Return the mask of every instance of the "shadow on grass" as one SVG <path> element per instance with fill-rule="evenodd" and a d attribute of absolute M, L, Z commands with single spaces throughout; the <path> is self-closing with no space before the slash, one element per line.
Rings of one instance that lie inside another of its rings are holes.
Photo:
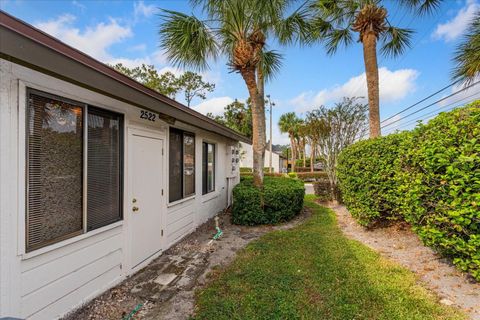
<path fill-rule="evenodd" d="M 437 299 L 416 283 L 415 275 L 405 269 L 380 257 L 377 253 L 357 242 L 346 238 L 338 227 L 333 212 L 314 203 L 312 196 L 307 196 L 305 204 L 313 213 L 311 218 L 301 225 L 289 230 L 272 232 L 253 242 L 240 252 L 234 262 L 224 270 L 215 274 L 209 286 L 198 293 L 196 315 L 193 319 L 463 319 L 462 315 L 457 311 L 437 303 Z"/>

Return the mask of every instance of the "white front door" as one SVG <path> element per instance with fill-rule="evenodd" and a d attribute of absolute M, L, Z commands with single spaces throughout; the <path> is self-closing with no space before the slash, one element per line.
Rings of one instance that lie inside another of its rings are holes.
<path fill-rule="evenodd" d="M 165 214 L 163 206 L 163 160 L 162 150 L 164 146 L 164 140 L 159 137 L 140 131 L 130 131 L 129 136 L 129 171 L 130 183 L 128 205 L 128 211 L 131 230 L 131 245 L 130 249 L 132 262 L 132 268 L 138 265 L 162 249 L 162 215 Z"/>

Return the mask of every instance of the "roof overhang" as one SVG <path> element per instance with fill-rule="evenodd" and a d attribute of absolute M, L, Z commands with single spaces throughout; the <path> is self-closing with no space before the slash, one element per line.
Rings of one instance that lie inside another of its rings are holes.
<path fill-rule="evenodd" d="M 251 143 L 250 139 L 189 108 L 182 104 L 159 93 L 141 84 L 78 50 L 67 45 L 55 38 L 14 17 L 13 17 L 0 10 L 0 58 L 14 62 L 69 82 L 127 103 L 160 114 L 161 118 L 171 123 L 177 120 L 220 135 L 236 141 Z"/>

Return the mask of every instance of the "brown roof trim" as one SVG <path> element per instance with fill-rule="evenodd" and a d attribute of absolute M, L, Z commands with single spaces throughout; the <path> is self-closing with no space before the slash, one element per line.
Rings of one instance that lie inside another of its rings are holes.
<path fill-rule="evenodd" d="M 159 93 L 145 86 L 78 50 L 41 31 L 34 27 L 0 10 L 0 50 L 2 57 L 38 70 L 47 73 L 54 75 L 68 81 L 108 95 L 130 103 L 174 118 L 205 130 L 211 131 L 235 140 L 251 143 L 250 139 L 189 108 L 182 104 Z M 131 89 L 146 96 L 150 99 L 136 99 Z M 105 83 L 106 79 L 119 83 L 109 85 Z M 59 61 L 58 66 L 51 61 Z M 92 71 L 102 75 L 92 75 Z M 152 99 L 156 99 L 157 103 L 153 104 Z M 122 90 L 126 86 L 131 90 Z M 142 103 L 138 100 L 142 100 L 149 103 Z"/>

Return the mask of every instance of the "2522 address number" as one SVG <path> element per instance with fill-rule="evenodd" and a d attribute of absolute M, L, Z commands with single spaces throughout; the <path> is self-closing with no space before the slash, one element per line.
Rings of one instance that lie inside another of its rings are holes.
<path fill-rule="evenodd" d="M 156 114 L 151 112 L 141 110 L 140 118 L 143 119 L 154 122 L 156 121 Z"/>

